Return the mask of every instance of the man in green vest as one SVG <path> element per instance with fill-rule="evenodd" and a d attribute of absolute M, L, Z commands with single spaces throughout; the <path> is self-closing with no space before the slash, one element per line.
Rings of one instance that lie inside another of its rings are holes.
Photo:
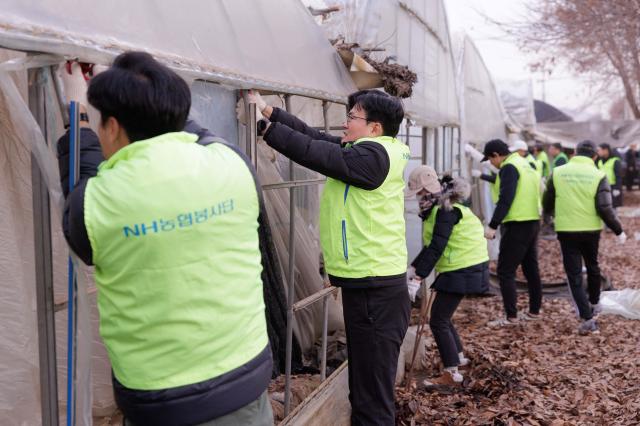
<path fill-rule="evenodd" d="M 602 279 L 598 262 L 598 249 L 603 220 L 618 236 L 618 242 L 622 244 L 627 240 L 612 205 L 610 187 L 604 172 L 596 168 L 594 161 L 596 157 L 595 143 L 588 141 L 583 141 L 576 146 L 576 154 L 567 164 L 554 169 L 543 199 L 543 205 L 546 213 L 555 215 L 555 227 L 561 247 L 564 266 L 572 295 L 582 321 L 578 328 L 579 334 L 587 334 L 598 330 L 594 317 L 600 309 L 599 303 L 600 289 Z M 583 259 L 587 270 L 588 294 L 584 290 L 582 280 L 582 265 Z"/>
<path fill-rule="evenodd" d="M 144 52 L 126 52 L 117 57 L 110 69 L 90 79 L 87 101 L 99 111 L 98 136 L 89 128 L 88 117 L 81 114 L 80 181 L 67 198 L 62 228 L 71 248 L 85 263 L 95 265 L 101 336 L 111 361 L 115 399 L 125 418 L 125 425 L 229 425 L 234 424 L 269 425 L 274 423 L 267 391 L 273 367 L 267 333 L 261 274 L 262 270 L 258 231 L 261 196 L 250 162 L 234 147 L 223 143 L 198 141 L 197 135 L 183 132 L 191 103 L 190 87 L 179 76 Z M 68 188 L 69 133 L 57 142 L 62 188 Z M 86 84 L 78 71 L 74 84 Z"/>
<path fill-rule="evenodd" d="M 613 206 L 615 208 L 622 206 L 623 202 L 622 189 L 622 167 L 620 159 L 617 156 L 613 155 L 611 147 L 608 143 L 603 143 L 598 146 L 597 152 L 598 156 L 597 167 L 605 173 L 611 187 Z"/>
<path fill-rule="evenodd" d="M 494 239 L 498 226 L 502 225 L 500 234 L 501 236 L 497 270 L 506 317 L 489 322 L 489 326 L 507 326 L 519 323 L 515 280 L 516 269 L 520 264 L 527 280 L 529 291 L 529 312 L 520 316 L 524 319 L 534 320 L 539 318 L 542 299 L 542 289 L 538 266 L 537 251 L 537 242 L 540 225 L 539 220 L 540 190 L 538 174 L 518 152 L 510 153 L 508 145 L 498 139 L 485 144 L 483 161 L 489 160 L 494 167 L 499 168 L 500 190 L 497 204 L 490 222 L 485 229 L 485 238 Z"/>
<path fill-rule="evenodd" d="M 535 145 L 534 150 L 535 154 L 535 158 L 541 162 L 542 162 L 542 176 L 545 178 L 549 176 L 550 172 L 550 165 L 547 153 L 545 152 L 543 144 L 539 143 Z"/>
<path fill-rule="evenodd" d="M 270 146 L 299 164 L 327 176 L 320 207 L 320 240 L 327 272 L 332 285 L 341 286 L 349 365 L 348 372 L 353 425 L 395 425 L 394 387 L 399 351 L 409 323 L 410 303 L 406 279 L 407 261 L 404 214 L 404 169 L 410 156 L 408 147 L 396 138 L 404 113 L 400 100 L 377 90 L 365 90 L 349 95 L 347 116 L 343 138 L 317 131 L 286 111 L 267 105 L 257 93 L 250 92 L 250 99 L 270 122 L 264 134 L 264 140 Z"/>
<path fill-rule="evenodd" d="M 568 159 L 567 155 L 564 153 L 562 145 L 559 143 L 553 143 L 549 148 L 549 153 L 553 158 L 552 169 L 558 167 L 567 163 Z"/>

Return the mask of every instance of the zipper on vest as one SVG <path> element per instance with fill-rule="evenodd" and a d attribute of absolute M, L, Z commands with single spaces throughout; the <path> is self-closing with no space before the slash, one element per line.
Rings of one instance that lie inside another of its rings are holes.
<path fill-rule="evenodd" d="M 343 256 L 347 265 L 349 262 L 348 247 L 348 243 L 346 229 L 346 215 L 343 209 L 343 218 L 341 223 L 342 227 L 341 232 L 342 230 L 342 236 Z M 343 206 L 346 207 L 346 204 L 348 193 L 350 186 L 348 183 L 345 188 L 343 202 Z"/>

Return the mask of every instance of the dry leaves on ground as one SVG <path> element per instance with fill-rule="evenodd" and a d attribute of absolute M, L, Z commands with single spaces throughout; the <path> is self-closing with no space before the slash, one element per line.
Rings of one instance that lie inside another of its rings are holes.
<path fill-rule="evenodd" d="M 419 382 L 414 383 L 411 392 L 397 387 L 397 423 L 403 425 L 423 424 L 444 425 L 640 425 L 640 322 L 616 316 L 601 316 L 598 320 L 600 333 L 581 337 L 575 332 L 579 322 L 569 298 L 545 298 L 543 305 L 543 319 L 507 328 L 493 329 L 486 326 L 486 322 L 502 315 L 501 297 L 465 299 L 453 318 L 465 347 L 465 352 L 472 360 L 471 368 L 465 373 L 465 385 L 461 390 L 449 392 L 429 392 L 422 389 Z M 634 232 L 640 232 L 640 218 L 622 217 L 623 227 L 630 238 L 624 246 L 618 245 L 613 234 L 602 232 L 600 259 L 602 271 L 611 278 L 615 288 L 640 288 L 640 259 L 636 260 L 640 245 L 633 237 Z M 431 377 L 439 373 L 437 349 L 433 345 L 430 349 L 434 361 L 425 374 Z M 560 251 L 541 251 L 541 269 L 549 255 L 557 261 Z M 520 295 L 519 307 L 526 310 L 527 296 Z M 637 195 L 626 198 L 640 204 Z M 556 241 L 547 241 L 542 244 L 553 247 Z"/>

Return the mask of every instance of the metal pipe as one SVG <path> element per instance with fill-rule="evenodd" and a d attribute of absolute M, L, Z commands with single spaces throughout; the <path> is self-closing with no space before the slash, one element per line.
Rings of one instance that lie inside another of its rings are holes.
<path fill-rule="evenodd" d="M 440 160 L 440 145 L 438 127 L 434 128 L 434 167 L 437 173 L 440 169 L 441 171 Z"/>
<path fill-rule="evenodd" d="M 247 142 L 249 151 L 248 153 L 250 160 L 254 166 L 257 173 L 257 127 L 256 120 L 257 122 L 256 111 L 256 103 L 250 103 L 248 108 L 249 112 L 249 118 L 247 121 L 247 130 L 248 138 Z"/>
<path fill-rule="evenodd" d="M 461 130 L 459 129 L 455 129 L 455 139 L 456 152 L 455 159 L 458 168 L 463 169 L 463 163 L 462 159 L 460 146 Z"/>
<path fill-rule="evenodd" d="M 262 186 L 263 190 L 283 189 L 284 188 L 300 187 L 318 185 L 326 182 L 326 178 L 320 178 L 316 179 L 312 179 L 292 181 L 285 182 L 273 184 L 267 184 Z"/>
<path fill-rule="evenodd" d="M 331 295 L 337 292 L 338 288 L 336 287 L 327 287 L 293 304 L 293 309 L 294 313 L 299 311 L 318 301 Z"/>
<path fill-rule="evenodd" d="M 406 145 L 409 145 L 410 143 L 411 122 L 410 121 L 408 118 L 406 118 L 405 122 L 405 126 L 406 136 L 405 134 L 406 141 Z"/>
<path fill-rule="evenodd" d="M 67 108 L 67 102 L 62 82 L 60 77 L 58 74 L 59 65 L 55 65 L 50 67 L 51 76 L 53 81 L 56 95 L 60 109 L 62 117 L 63 125 L 68 127 L 69 123 L 69 112 Z"/>
<path fill-rule="evenodd" d="M 427 142 L 428 128 L 426 127 L 422 127 L 421 144 L 421 164 L 426 166 L 427 162 Z"/>
<path fill-rule="evenodd" d="M 50 202 L 45 181 L 36 159 L 32 152 L 31 159 L 32 196 L 34 235 L 34 253 L 38 339 L 39 370 L 40 378 L 41 421 L 43 426 L 54 426 L 59 424 L 56 354 L 55 319 L 54 310 L 52 252 Z M 29 88 L 28 97 L 30 110 L 42 131 L 45 141 L 47 137 L 46 115 L 44 111 L 43 73 L 41 69 L 29 70 Z"/>
<path fill-rule="evenodd" d="M 290 194 L 290 212 L 289 235 L 289 254 L 288 277 L 287 312 L 286 343 L 285 376 L 285 393 L 284 414 L 285 418 L 289 414 L 291 401 L 291 373 L 292 351 L 293 323 L 294 316 L 293 311 L 295 268 L 295 187 L 294 185 L 289 188 Z M 289 159 L 289 177 L 290 181 L 294 181 L 294 162 Z M 290 95 L 285 95 L 285 108 L 287 112 L 291 112 Z"/>
<path fill-rule="evenodd" d="M 245 136 L 243 144 L 241 147 L 244 153 L 249 157 L 250 145 L 250 132 L 249 128 L 250 118 L 250 107 L 247 90 L 241 90 L 241 94 L 243 101 L 245 120 Z"/>
<path fill-rule="evenodd" d="M 323 301 L 323 320 L 322 339 L 321 362 L 321 382 L 326 379 L 327 356 L 328 322 L 328 318 L 329 306 L 328 304 L 329 300 L 326 296 Z"/>
<path fill-rule="evenodd" d="M 457 167 L 454 163 L 455 154 L 454 149 L 454 130 L 453 128 L 449 128 L 450 138 L 450 168 L 453 169 Z"/>
<path fill-rule="evenodd" d="M 328 308 L 329 308 L 327 295 L 325 296 L 323 302 L 323 320 L 322 339 L 321 362 L 321 382 L 323 382 L 326 378 L 327 350 L 328 318 Z M 325 131 L 327 133 L 329 132 L 330 126 L 328 115 L 329 108 L 329 104 L 327 101 L 323 101 L 323 116 Z M 324 281 L 327 282 L 329 281 L 325 267 L 324 272 Z M 333 290 L 330 294 L 334 294 Z"/>
<path fill-rule="evenodd" d="M 70 255 L 68 261 L 68 310 L 67 361 L 67 425 L 75 425 L 75 397 L 76 363 L 77 329 L 76 325 L 77 317 L 77 289 L 76 270 Z M 69 136 L 69 141 L 70 145 L 69 150 L 69 175 L 68 179 L 69 193 L 70 195 L 78 180 L 80 167 L 79 162 L 80 158 L 79 119 L 79 102 L 70 101 L 69 120 L 70 127 Z"/>
<path fill-rule="evenodd" d="M 328 101 L 324 100 L 322 103 L 323 114 L 324 130 L 327 134 L 331 130 L 342 130 L 343 128 L 341 127 L 331 128 L 329 121 L 328 115 L 329 109 L 330 106 Z"/>

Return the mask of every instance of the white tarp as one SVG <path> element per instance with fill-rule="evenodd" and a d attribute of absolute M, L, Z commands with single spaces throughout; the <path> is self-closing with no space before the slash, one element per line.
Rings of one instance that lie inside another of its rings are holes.
<path fill-rule="evenodd" d="M 244 88 L 253 87 L 338 101 L 356 89 L 341 60 L 302 3 L 297 0 L 280 0 L 276 3 L 263 0 L 252 2 L 228 0 L 190 2 L 139 0 L 134 1 L 122 0 L 80 2 L 72 0 L 41 0 L 37 1 L 3 0 L 0 18 L 0 46 L 13 49 L 53 53 L 75 57 L 91 62 L 108 64 L 115 55 L 124 50 L 145 50 L 176 69 L 195 78 L 206 79 Z"/>
<path fill-rule="evenodd" d="M 633 319 L 640 320 L 640 290 L 634 289 L 625 289 L 617 291 L 607 291 L 602 293 L 600 300 L 600 304 L 602 308 L 602 314 L 606 314 L 619 315 L 629 319 Z"/>
<path fill-rule="evenodd" d="M 413 88 L 413 95 L 404 101 L 405 109 L 408 115 L 417 125 L 435 127 L 450 124 L 459 125 L 459 114 L 455 86 L 455 76 L 452 51 L 445 8 L 442 0 L 408 0 L 404 1 L 384 0 L 345 0 L 331 1 L 325 0 L 327 4 L 339 4 L 342 10 L 332 14 L 322 25 L 330 39 L 343 38 L 346 43 L 359 43 L 362 48 L 384 49 L 370 53 L 373 58 L 379 61 L 392 55 L 398 64 L 405 65 L 417 74 L 418 81 Z"/>

